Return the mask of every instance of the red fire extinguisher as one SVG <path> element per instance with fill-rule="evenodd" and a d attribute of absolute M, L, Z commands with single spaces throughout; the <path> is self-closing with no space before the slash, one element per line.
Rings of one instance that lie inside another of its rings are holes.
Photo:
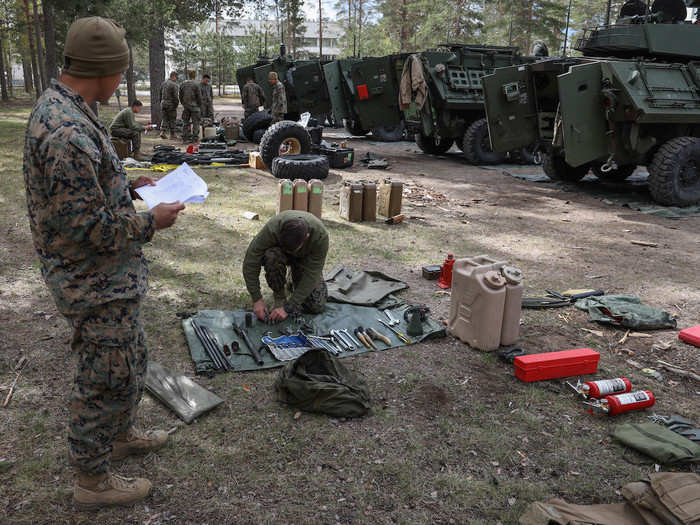
<path fill-rule="evenodd" d="M 585 398 L 599 399 L 611 395 L 630 392 L 632 388 L 631 382 L 627 378 L 622 377 L 613 379 L 592 381 L 581 383 L 579 380 L 575 386 L 570 383 L 568 384 Z"/>
<path fill-rule="evenodd" d="M 607 396 L 603 398 L 587 404 L 599 409 L 611 416 L 652 407 L 655 402 L 655 398 L 652 392 L 648 390 L 641 390 L 637 391 Z"/>

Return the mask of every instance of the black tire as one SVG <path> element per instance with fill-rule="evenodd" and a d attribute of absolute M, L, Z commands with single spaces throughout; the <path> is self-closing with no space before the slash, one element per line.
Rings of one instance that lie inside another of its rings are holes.
<path fill-rule="evenodd" d="M 605 172 L 601 171 L 602 164 L 596 164 L 591 167 L 591 169 L 594 175 L 601 180 L 610 181 L 623 181 L 633 174 L 637 166 L 633 164 L 619 166 L 616 169 Z"/>
<path fill-rule="evenodd" d="M 328 177 L 329 169 L 329 164 L 327 156 L 317 155 L 289 155 L 277 157 L 272 161 L 272 174 L 279 179 L 303 179 L 305 180 L 318 179 L 322 180 Z"/>
<path fill-rule="evenodd" d="M 260 144 L 260 142 L 263 136 L 266 131 L 266 129 L 256 129 L 253 134 L 252 141 L 256 144 Z"/>
<path fill-rule="evenodd" d="M 397 126 L 379 126 L 372 129 L 372 134 L 373 138 L 379 141 L 390 142 L 395 142 L 403 140 L 405 129 L 405 124 L 403 120 Z"/>
<path fill-rule="evenodd" d="M 437 137 L 426 136 L 421 133 L 416 133 L 414 137 L 415 143 L 424 153 L 439 155 L 446 153 L 452 146 L 454 139 L 450 138 Z"/>
<path fill-rule="evenodd" d="M 292 155 L 307 154 L 311 152 L 311 139 L 309 134 L 306 129 L 296 122 L 283 120 L 274 124 L 267 129 L 260 141 L 260 149 L 262 160 L 267 167 L 271 168 L 273 160 L 279 156 Z M 286 142 L 293 147 L 285 152 L 281 151 Z"/>
<path fill-rule="evenodd" d="M 366 136 L 370 131 L 362 128 L 358 124 L 353 121 L 345 120 L 344 125 L 347 132 L 354 136 Z"/>
<path fill-rule="evenodd" d="M 545 152 L 542 156 L 542 166 L 545 173 L 551 180 L 560 180 L 570 182 L 579 182 L 588 172 L 591 167 L 587 164 L 577 167 L 573 167 L 568 164 L 562 156 L 550 154 Z"/>
<path fill-rule="evenodd" d="M 252 114 L 244 120 L 241 125 L 243 133 L 248 140 L 253 140 L 255 131 L 259 129 L 266 129 L 273 123 L 273 116 L 266 111 L 259 111 Z"/>
<path fill-rule="evenodd" d="M 686 207 L 700 202 L 700 138 L 690 137 L 678 137 L 670 140 L 661 146 L 655 155 L 649 169 L 649 189 L 653 200 L 660 204 L 670 206 Z"/>
<path fill-rule="evenodd" d="M 491 148 L 487 123 L 486 119 L 479 119 L 471 124 L 465 133 L 463 141 L 463 152 L 467 161 L 475 165 L 489 165 L 503 163 L 506 157 L 503 153 L 494 152 Z"/>

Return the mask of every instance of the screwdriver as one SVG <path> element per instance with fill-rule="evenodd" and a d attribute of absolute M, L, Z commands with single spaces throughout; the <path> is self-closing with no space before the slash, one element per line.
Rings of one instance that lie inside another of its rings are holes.
<path fill-rule="evenodd" d="M 403 334 L 389 325 L 389 324 L 378 318 L 376 319 L 383 325 L 388 328 L 403 342 L 407 344 L 411 344 L 411 340 Z"/>

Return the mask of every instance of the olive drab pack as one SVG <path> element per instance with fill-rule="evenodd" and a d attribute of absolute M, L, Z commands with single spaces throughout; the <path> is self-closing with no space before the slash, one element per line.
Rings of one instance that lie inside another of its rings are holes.
<path fill-rule="evenodd" d="M 348 369 L 337 359 L 324 350 L 312 349 L 284 367 L 275 382 L 275 388 L 279 401 L 297 409 L 309 412 L 323 413 L 331 416 L 351 418 L 365 415 L 370 410 L 370 397 L 368 387 L 364 379 Z"/>

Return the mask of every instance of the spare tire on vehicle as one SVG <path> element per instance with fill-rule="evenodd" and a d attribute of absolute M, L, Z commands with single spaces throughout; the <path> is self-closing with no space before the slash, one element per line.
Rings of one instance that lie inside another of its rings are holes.
<path fill-rule="evenodd" d="M 273 123 L 273 116 L 266 111 L 258 111 L 258 112 L 251 114 L 248 118 L 244 119 L 241 125 L 243 133 L 247 139 L 252 141 L 254 138 L 254 132 L 259 129 L 266 129 Z"/>
<path fill-rule="evenodd" d="M 271 172 L 277 179 L 301 179 L 305 180 L 318 179 L 322 180 L 328 177 L 329 169 L 328 157 L 321 155 L 304 154 L 300 155 L 289 155 L 276 157 L 272 162 Z"/>
<path fill-rule="evenodd" d="M 270 169 L 274 159 L 281 156 L 307 154 L 311 152 L 311 138 L 307 130 L 297 122 L 284 120 L 274 124 L 267 129 L 260 141 L 260 151 L 263 162 Z"/>

